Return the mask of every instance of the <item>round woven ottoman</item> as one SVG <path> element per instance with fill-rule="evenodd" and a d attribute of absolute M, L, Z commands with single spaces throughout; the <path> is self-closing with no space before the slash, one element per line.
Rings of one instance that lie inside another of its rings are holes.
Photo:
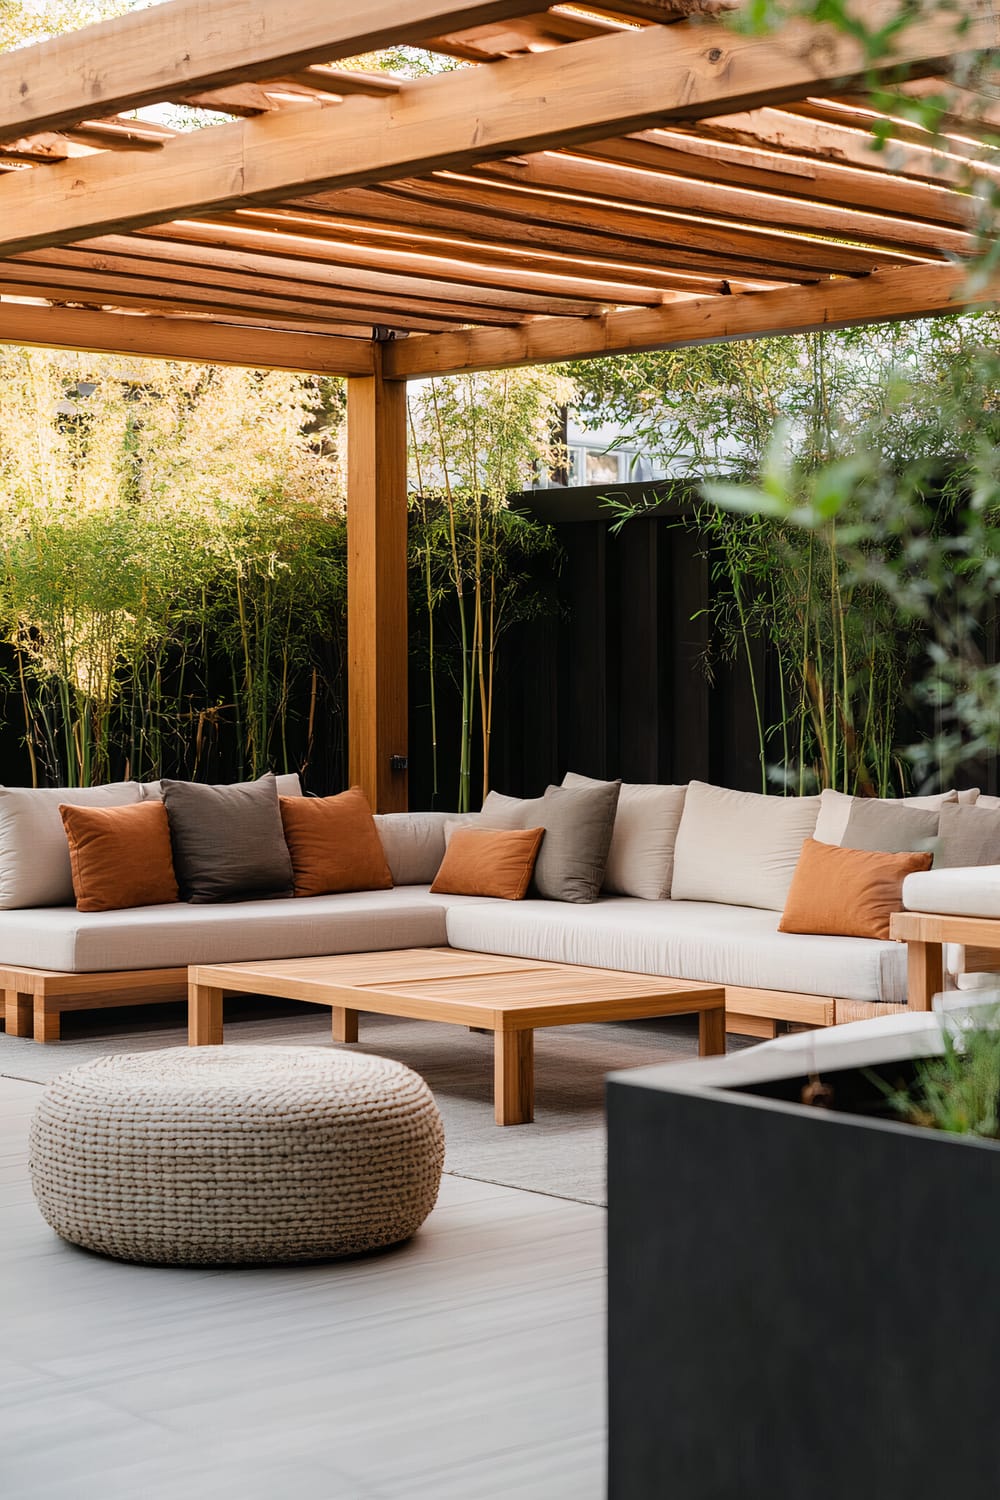
<path fill-rule="evenodd" d="M 122 1260 L 164 1264 L 244 1264 L 316 1260 L 380 1249 L 412 1237 L 436 1203 L 445 1142 L 440 1117 L 426 1083 L 402 1064 L 378 1057 L 314 1048 L 224 1046 L 107 1056 L 65 1072 L 46 1086 L 31 1125 L 30 1163 L 33 1188 L 42 1215 L 59 1235 L 74 1243 Z"/>

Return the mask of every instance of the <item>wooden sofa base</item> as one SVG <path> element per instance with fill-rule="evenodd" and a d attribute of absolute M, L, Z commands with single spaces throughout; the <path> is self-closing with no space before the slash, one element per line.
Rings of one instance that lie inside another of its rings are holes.
<path fill-rule="evenodd" d="M 187 999 L 187 968 L 180 968 L 94 973 L 77 973 L 9 967 L 0 969 L 0 979 L 4 992 L 4 1016 L 7 1035 L 32 1037 L 37 1042 L 58 1041 L 60 1034 L 60 1018 L 63 1011 L 111 1008 L 119 1006 L 162 1003 Z"/>
<path fill-rule="evenodd" d="M 0 968 L 7 1035 L 31 1037 L 37 1042 L 58 1041 L 60 1034 L 60 1016 L 64 1011 L 97 1009 L 182 1000 L 187 997 L 187 969 L 181 968 L 78 974 L 26 968 Z M 790 992 L 729 986 L 726 990 L 727 1032 L 769 1039 L 784 1030 L 823 1027 L 907 1009 L 902 1005 L 878 1004 Z"/>

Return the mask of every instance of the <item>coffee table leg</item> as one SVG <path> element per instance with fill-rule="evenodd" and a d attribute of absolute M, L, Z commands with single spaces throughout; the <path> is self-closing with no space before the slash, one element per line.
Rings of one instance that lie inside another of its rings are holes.
<path fill-rule="evenodd" d="M 534 1036 L 532 1030 L 498 1031 L 494 1035 L 495 1075 L 495 1120 L 498 1125 L 511 1125 L 531 1122 L 533 1118 L 534 1086 Z"/>
<path fill-rule="evenodd" d="M 223 991 L 218 988 L 199 985 L 192 981 L 189 984 L 189 1046 L 220 1045 L 223 1041 Z"/>
<path fill-rule="evenodd" d="M 725 1008 L 721 1007 L 701 1011 L 699 1015 L 699 1056 L 724 1054 L 726 1049 Z"/>
<path fill-rule="evenodd" d="M 335 1006 L 332 1009 L 332 1038 L 335 1043 L 349 1044 L 358 1042 L 358 1010 Z"/>

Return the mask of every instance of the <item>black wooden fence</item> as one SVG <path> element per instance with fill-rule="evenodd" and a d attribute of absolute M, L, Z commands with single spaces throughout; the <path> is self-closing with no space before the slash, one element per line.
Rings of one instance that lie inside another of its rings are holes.
<path fill-rule="evenodd" d="M 574 489 L 525 494 L 513 503 L 554 524 L 562 552 L 561 567 L 551 583 L 558 608 L 547 617 L 515 628 L 505 641 L 498 685 L 492 760 L 492 786 L 515 795 L 537 795 L 571 769 L 588 775 L 644 782 L 684 782 L 694 777 L 744 789 L 761 789 L 753 704 L 746 665 L 714 662 L 708 672 L 710 573 L 704 542 L 678 524 L 675 513 L 633 519 L 614 535 L 611 515 L 600 502 L 604 489 Z M 432 806 L 426 679 L 416 660 L 411 690 L 411 806 Z M 457 729 L 453 697 L 444 693 L 439 704 L 439 807 L 455 806 Z"/>

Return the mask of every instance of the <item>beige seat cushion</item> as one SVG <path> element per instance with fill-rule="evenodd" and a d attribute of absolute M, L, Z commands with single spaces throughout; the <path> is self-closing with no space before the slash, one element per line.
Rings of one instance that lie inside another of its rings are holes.
<path fill-rule="evenodd" d="M 0 913 L 0 963 L 69 972 L 89 972 L 178 967 L 193 963 L 219 963 L 446 944 L 445 911 L 447 904 L 475 898 L 430 896 L 425 889 L 410 889 L 198 906 L 181 903 L 100 913 L 82 913 L 73 908 Z"/>
<path fill-rule="evenodd" d="M 706 902 L 643 901 L 605 896 L 592 906 L 566 906 L 544 901 L 464 904 L 451 907 L 446 917 L 449 943 L 459 948 L 738 986 L 781 990 L 855 1000 L 906 1003 L 906 955 L 904 945 L 867 939 L 778 933 L 780 912 Z"/>

